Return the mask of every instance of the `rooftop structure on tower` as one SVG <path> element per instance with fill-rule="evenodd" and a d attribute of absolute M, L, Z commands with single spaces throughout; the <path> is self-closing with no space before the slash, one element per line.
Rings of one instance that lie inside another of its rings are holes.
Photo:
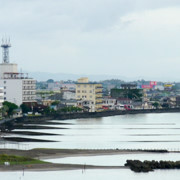
<path fill-rule="evenodd" d="M 3 60 L 2 63 L 9 63 L 9 48 L 11 47 L 10 40 L 9 38 L 9 40 L 5 39 L 6 40 L 2 39 L 2 43 L 1 47 L 3 48 L 3 53 L 2 54 L 3 58 L 2 56 Z"/>

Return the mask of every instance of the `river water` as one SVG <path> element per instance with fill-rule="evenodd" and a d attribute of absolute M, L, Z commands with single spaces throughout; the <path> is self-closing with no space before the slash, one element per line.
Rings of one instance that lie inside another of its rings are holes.
<path fill-rule="evenodd" d="M 32 130 L 27 131 L 33 131 L 59 134 L 55 136 L 26 136 L 18 135 L 21 137 L 33 138 L 58 141 L 49 143 L 46 142 L 42 143 L 16 143 L 4 142 L 0 144 L 0 148 L 30 149 L 35 148 L 47 148 L 90 149 L 166 149 L 172 151 L 180 151 L 180 113 L 167 113 L 159 114 L 154 113 L 150 114 L 124 115 L 100 118 L 86 119 L 75 119 L 63 121 L 56 121 L 59 122 L 65 122 L 70 124 L 62 125 L 54 125 L 57 127 L 62 127 L 67 129 Z M 46 172 L 47 173 L 35 172 L 26 172 L 24 177 L 21 172 L 14 172 L 8 173 L 4 172 L 0 172 L 0 177 L 7 180 L 20 178 L 23 179 L 41 179 L 45 180 L 50 178 L 55 179 L 88 179 L 131 179 L 167 179 L 171 178 L 176 179 L 180 179 L 180 171 L 176 170 L 158 171 L 147 173 L 138 174 L 130 171 L 131 170 L 86 170 L 86 172 L 76 171 Z M 97 165 L 123 165 L 127 159 L 152 160 L 180 160 L 180 153 L 171 153 L 169 154 L 140 154 L 101 156 L 81 157 L 75 157 L 49 160 L 50 162 L 65 163 L 73 163 Z"/>

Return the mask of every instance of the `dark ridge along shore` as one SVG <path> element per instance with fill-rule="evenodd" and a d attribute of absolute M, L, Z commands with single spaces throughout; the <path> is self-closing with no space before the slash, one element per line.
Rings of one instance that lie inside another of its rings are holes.
<path fill-rule="evenodd" d="M 49 115 L 35 116 L 30 116 L 20 117 L 8 119 L 4 119 L 0 121 L 0 128 L 1 132 L 8 131 L 10 131 L 14 129 L 68 129 L 66 128 L 55 127 L 49 126 L 41 126 L 44 125 L 73 125 L 70 123 L 54 122 L 50 122 L 50 120 L 66 120 L 71 119 L 90 118 L 98 118 L 112 116 L 121 115 L 134 114 L 138 114 L 157 113 L 175 113 L 180 112 L 180 108 L 173 108 L 169 109 L 150 109 L 130 110 L 119 111 L 121 110 L 112 111 L 94 112 L 89 112 L 63 113 L 57 113 Z"/>
<path fill-rule="evenodd" d="M 146 109 L 128 110 L 122 110 L 124 111 L 118 110 L 105 111 L 99 112 L 92 112 L 74 113 L 57 113 L 53 115 L 41 116 L 35 116 L 25 117 L 17 118 L 18 121 L 25 120 L 31 120 L 33 121 L 34 119 L 41 120 L 65 120 L 72 119 L 89 118 L 96 118 L 112 116 L 121 115 L 134 114 L 138 114 L 155 113 L 175 113 L 180 112 L 180 108 L 170 108 L 166 109 Z"/>

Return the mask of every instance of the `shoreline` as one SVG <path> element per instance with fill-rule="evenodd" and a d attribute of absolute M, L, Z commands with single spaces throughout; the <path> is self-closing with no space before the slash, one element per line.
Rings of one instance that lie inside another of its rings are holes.
<path fill-rule="evenodd" d="M 50 163 L 48 164 L 36 164 L 21 166 L 23 165 L 14 165 L 6 166 L 0 165 L 0 172 L 5 172 L 22 171 L 53 171 L 76 170 L 82 170 L 84 171 L 90 169 L 108 169 L 106 170 L 115 169 L 130 169 L 129 167 L 121 166 L 96 166 L 90 165 L 68 164 L 62 164 Z"/>
<path fill-rule="evenodd" d="M 42 121 L 53 120 L 64 120 L 73 119 L 90 118 L 98 118 L 114 116 L 121 115 L 137 114 L 141 114 L 158 113 L 180 113 L 180 108 L 173 108 L 169 109 L 145 109 L 127 110 L 116 110 L 97 112 L 85 112 L 67 113 L 59 113 L 51 115 L 34 116 L 18 117 L 13 119 L 19 121 L 17 122 L 30 121 L 36 121 L 38 120 L 44 122 Z"/>
<path fill-rule="evenodd" d="M 107 117 L 114 116 L 125 115 L 140 114 L 159 113 L 180 113 L 180 108 L 172 108 L 170 109 L 146 109 L 126 110 L 115 110 L 111 111 L 93 112 L 86 112 L 66 113 L 62 114 L 64 113 L 50 115 L 32 116 L 19 117 L 8 119 L 4 119 L 0 121 L 0 128 L 1 132 L 8 130 L 6 129 L 11 130 L 15 127 L 17 129 L 64 129 L 62 128 L 53 127 L 45 126 L 41 126 L 44 125 L 54 125 L 58 124 L 58 125 L 62 124 L 63 125 L 67 123 L 57 122 L 50 122 L 48 121 L 55 120 L 61 120 L 78 119 L 97 118 Z M 31 126 L 23 126 L 26 124 L 35 124 Z"/>
<path fill-rule="evenodd" d="M 69 149 L 35 149 L 27 150 L 7 149 L 0 149 L 0 154 L 4 154 L 20 156 L 25 156 L 29 157 L 43 160 L 69 157 L 88 156 L 112 155 L 135 154 L 152 154 L 156 153 L 160 154 L 165 153 L 169 153 L 168 151 L 166 152 L 160 152 L 156 151 L 154 152 L 150 152 L 143 150 L 89 150 Z M 96 169 L 129 169 L 129 167 L 121 166 L 100 166 L 96 165 L 76 164 L 72 164 L 48 163 L 44 163 L 46 164 L 41 164 L 15 165 L 6 166 L 4 165 L 0 165 L 0 170 L 1 172 L 6 171 L 23 171 L 21 170 L 30 171 L 47 171 L 68 170 L 75 170 Z"/>

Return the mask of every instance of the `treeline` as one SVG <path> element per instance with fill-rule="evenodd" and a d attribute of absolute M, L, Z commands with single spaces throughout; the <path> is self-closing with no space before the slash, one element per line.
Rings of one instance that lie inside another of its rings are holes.
<path fill-rule="evenodd" d="M 135 172 L 147 172 L 152 171 L 156 169 L 180 169 L 180 161 L 172 162 L 174 161 L 159 161 L 159 162 L 154 160 L 150 161 L 146 161 L 148 160 L 141 162 L 143 161 L 135 160 L 127 160 L 125 166 L 131 167 L 130 168 L 131 170 Z"/>

